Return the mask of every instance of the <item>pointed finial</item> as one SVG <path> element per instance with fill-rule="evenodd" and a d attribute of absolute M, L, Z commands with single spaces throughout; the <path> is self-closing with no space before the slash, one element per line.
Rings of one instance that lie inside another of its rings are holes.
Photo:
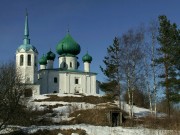
<path fill-rule="evenodd" d="M 86 48 L 87 50 L 87 55 L 88 53 L 88 47 Z"/>
<path fill-rule="evenodd" d="M 68 26 L 68 30 L 67 28 L 68 35 L 70 33 L 69 28 L 69 23 Z"/>
<path fill-rule="evenodd" d="M 28 19 L 28 13 L 26 8 L 25 24 L 24 33 L 24 44 L 30 44 L 29 33 Z"/>
<path fill-rule="evenodd" d="M 26 7 L 26 16 L 28 16 L 28 12 Z"/>

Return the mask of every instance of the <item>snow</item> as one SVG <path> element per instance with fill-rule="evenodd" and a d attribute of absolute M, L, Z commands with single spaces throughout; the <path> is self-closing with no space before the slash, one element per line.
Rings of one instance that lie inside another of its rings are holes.
<path fill-rule="evenodd" d="M 141 128 L 143 127 L 138 128 L 116 127 L 100 126 L 96 126 L 83 124 L 78 124 L 80 125 L 68 125 L 54 126 L 56 125 L 48 126 L 33 126 L 25 128 L 22 129 L 28 133 L 34 133 L 39 130 L 42 129 L 40 130 L 48 129 L 46 130 L 63 129 L 81 129 L 85 130 L 88 135 L 165 135 L 169 133 L 170 133 L 174 135 L 178 135 L 180 132 L 174 132 L 170 130 L 160 130 Z"/>
<path fill-rule="evenodd" d="M 32 98 L 33 100 L 38 99 L 44 99 L 48 98 L 46 95 L 46 94 L 42 95 L 34 95 Z"/>
<path fill-rule="evenodd" d="M 54 108 L 53 107 L 53 111 L 55 115 L 51 116 L 46 115 L 48 116 L 45 117 L 52 119 L 51 120 L 56 123 L 67 120 L 68 121 L 73 119 L 74 118 L 69 118 L 69 114 L 77 110 L 91 109 L 96 107 L 97 108 L 102 108 L 102 105 L 104 104 L 111 104 L 109 103 L 102 103 L 97 105 L 92 104 L 83 102 L 72 102 L 54 101 L 45 101 L 37 102 L 33 100 L 37 99 L 36 100 L 40 99 L 44 99 L 48 98 L 48 94 L 43 94 L 45 95 L 41 95 L 33 97 L 28 103 L 27 106 L 33 110 L 43 111 L 44 110 L 48 108 L 48 106 L 60 105 L 58 107 Z M 138 118 L 147 116 L 151 114 L 150 110 L 148 109 L 135 106 L 133 106 L 133 112 L 135 117 Z M 129 105 L 125 102 L 121 102 L 121 106 L 124 111 L 129 112 Z M 77 97 L 81 97 L 82 95 L 64 94 L 59 94 L 55 93 L 57 94 L 52 94 L 50 95 L 64 96 Z M 162 113 L 158 113 L 157 115 L 158 117 L 162 117 L 166 115 Z M 118 105 L 118 101 L 117 102 L 116 100 L 115 105 Z M 107 105 L 103 105 L 105 106 Z"/>
<path fill-rule="evenodd" d="M 77 133 L 73 133 L 70 135 L 80 135 Z"/>
<path fill-rule="evenodd" d="M 169 134 L 174 135 L 179 135 L 180 133 L 180 131 L 165 130 L 153 129 L 148 129 L 140 127 L 133 128 L 123 127 L 116 127 L 100 126 L 96 126 L 84 124 L 78 124 L 76 125 L 63 125 L 59 126 L 55 125 L 49 126 L 34 126 L 34 125 L 30 127 L 17 127 L 19 128 L 26 132 L 28 134 L 37 132 L 39 130 L 45 130 L 64 129 L 75 129 L 73 130 L 80 129 L 85 130 L 88 135 L 165 135 Z M 1 131 L 0 134 L 4 134 L 8 132 L 7 131 L 5 132 Z M 60 133 L 57 135 L 61 135 Z M 9 129 L 8 131 L 10 131 Z M 75 133 L 74 135 L 76 135 Z"/>

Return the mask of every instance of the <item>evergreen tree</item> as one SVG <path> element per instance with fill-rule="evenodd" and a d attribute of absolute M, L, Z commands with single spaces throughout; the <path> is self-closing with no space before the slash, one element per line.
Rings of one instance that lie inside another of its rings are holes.
<path fill-rule="evenodd" d="M 168 115 L 170 118 L 170 114 L 171 102 L 175 102 L 179 100 L 180 85 L 179 78 L 179 68 L 180 50 L 179 52 L 180 44 L 180 32 L 177 28 L 176 24 L 175 23 L 171 24 L 171 23 L 167 18 L 166 16 L 159 16 L 159 22 L 160 24 L 159 29 L 159 33 L 158 40 L 160 44 L 160 48 L 158 48 L 159 57 L 156 61 L 158 65 L 159 64 L 163 65 L 164 69 L 162 74 L 158 76 L 161 78 L 161 82 L 160 82 L 163 87 L 165 87 L 165 91 L 167 107 L 168 108 L 167 113 L 168 111 Z"/>
<path fill-rule="evenodd" d="M 101 88 L 105 93 L 110 94 L 114 97 L 118 97 L 120 102 L 120 96 L 121 92 L 120 87 L 120 46 L 119 41 L 117 37 L 115 37 L 113 41 L 113 45 L 110 45 L 107 49 L 107 56 L 103 58 L 105 59 L 103 61 L 106 67 L 104 68 L 100 66 L 101 69 L 104 74 L 107 78 L 107 82 L 101 83 Z"/>

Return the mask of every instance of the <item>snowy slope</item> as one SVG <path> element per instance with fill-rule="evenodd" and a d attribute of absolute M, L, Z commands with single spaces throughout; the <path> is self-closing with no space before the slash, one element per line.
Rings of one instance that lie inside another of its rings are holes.
<path fill-rule="evenodd" d="M 70 125 L 64 126 L 66 125 L 58 126 L 45 126 L 33 127 L 35 126 L 28 128 L 24 128 L 25 131 L 29 133 L 33 133 L 40 129 L 46 129 L 50 130 L 57 129 L 77 129 L 77 128 L 85 130 L 88 135 L 168 135 L 166 134 L 178 135 L 179 132 L 175 132 L 167 130 L 156 130 L 141 128 L 130 128 L 116 127 L 98 126 L 88 125 L 82 124 L 78 124 L 80 125 Z"/>
<path fill-rule="evenodd" d="M 47 129 L 51 130 L 56 129 L 78 129 L 76 128 L 82 129 L 86 131 L 88 135 L 167 135 L 167 133 L 174 135 L 178 135 L 180 132 L 176 133 L 178 134 L 173 133 L 169 133 L 172 132 L 173 131 L 161 130 L 157 130 L 147 129 L 142 127 L 134 128 L 116 127 L 100 126 L 96 126 L 84 124 L 81 124 L 77 125 L 69 125 L 53 126 L 55 125 L 49 126 L 38 126 L 24 127 L 20 127 L 20 128 L 29 133 L 33 133 L 40 129 Z M 53 108 L 53 110 L 57 115 L 56 117 L 52 117 L 52 120 L 55 122 L 59 122 L 62 120 L 71 120 L 71 118 L 69 118 L 69 113 L 71 113 L 72 112 L 74 107 L 78 110 L 94 108 L 97 105 L 81 102 L 72 102 L 54 101 L 46 101 L 36 102 L 33 100 L 38 99 L 44 99 L 48 98 L 47 95 L 40 95 L 30 99 L 27 105 L 31 108 L 35 110 L 42 110 L 47 109 L 47 106 L 60 104 L 62 105 L 55 108 Z M 134 115 L 137 117 L 142 117 L 146 116 L 150 114 L 150 110 L 143 108 L 139 108 L 141 107 L 134 106 L 133 109 Z M 127 112 L 129 111 L 129 105 L 124 102 L 122 102 L 121 105 L 123 110 Z M 57 95 L 60 96 L 72 96 L 79 97 L 80 95 L 65 94 L 63 95 Z M 118 105 L 118 102 L 115 103 Z M 2 132 L 2 131 L 0 132 L 1 134 Z"/>

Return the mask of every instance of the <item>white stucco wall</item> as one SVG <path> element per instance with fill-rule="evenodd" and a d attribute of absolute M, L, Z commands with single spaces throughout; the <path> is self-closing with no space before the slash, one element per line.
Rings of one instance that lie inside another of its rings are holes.
<path fill-rule="evenodd" d="M 39 54 L 37 54 L 31 50 L 30 50 L 27 52 L 25 52 L 22 48 L 19 53 L 18 51 L 16 54 L 16 67 L 18 71 L 19 72 L 21 73 L 22 81 L 22 83 L 26 83 L 33 84 L 36 82 L 37 82 L 37 55 Z M 31 55 L 31 64 L 30 67 L 27 63 L 28 55 Z M 21 67 L 20 64 L 20 56 L 23 55 L 24 57 L 23 65 Z"/>
<path fill-rule="evenodd" d="M 47 60 L 47 69 L 53 69 L 53 67 L 54 61 L 52 60 Z"/>
<path fill-rule="evenodd" d="M 86 62 L 84 62 L 84 72 L 90 72 L 90 63 Z"/>
<path fill-rule="evenodd" d="M 67 57 L 59 57 L 59 66 L 60 68 L 64 68 L 64 63 L 66 63 L 66 69 L 77 69 L 77 58 L 75 57 L 65 56 Z M 72 65 L 73 66 L 70 66 L 70 62 Z"/>
<path fill-rule="evenodd" d="M 46 65 L 40 65 L 40 69 L 46 69 Z"/>
<path fill-rule="evenodd" d="M 40 95 L 40 85 L 26 85 L 26 89 L 31 89 L 32 91 L 32 96 L 35 96 Z"/>
<path fill-rule="evenodd" d="M 40 89 L 40 93 L 43 94 L 50 93 L 59 92 L 59 83 L 58 85 L 59 81 L 59 78 L 58 71 L 54 70 L 40 70 L 39 72 L 39 76 L 38 85 L 39 83 L 41 87 Z M 54 82 L 54 78 L 57 78 L 57 83 Z"/>
<path fill-rule="evenodd" d="M 32 96 L 40 95 L 40 85 L 32 85 Z"/>
<path fill-rule="evenodd" d="M 67 72 L 65 73 L 60 73 L 59 76 L 60 79 L 58 80 L 60 81 L 59 84 L 59 89 L 60 93 L 72 93 L 72 94 L 76 93 L 80 93 L 93 94 L 91 95 L 96 94 L 96 75 L 94 74 L 83 73 L 73 72 Z M 75 79 L 79 79 L 78 84 L 75 84 Z"/>

